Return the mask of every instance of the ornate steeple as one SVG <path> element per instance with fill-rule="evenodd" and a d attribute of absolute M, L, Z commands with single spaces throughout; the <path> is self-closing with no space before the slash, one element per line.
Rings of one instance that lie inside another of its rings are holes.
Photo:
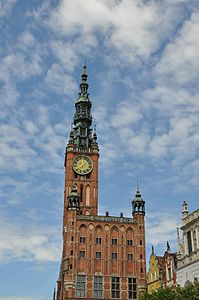
<path fill-rule="evenodd" d="M 145 202 L 142 198 L 141 194 L 139 190 L 139 187 L 138 187 L 136 192 L 134 200 L 132 202 L 132 211 L 133 215 L 137 214 L 141 214 L 145 215 Z"/>
<path fill-rule="evenodd" d="M 80 84 L 80 89 L 79 96 L 75 103 L 76 112 L 75 112 L 73 124 L 74 125 L 72 128 L 69 139 L 69 144 L 73 144 L 79 147 L 91 147 L 94 142 L 95 146 L 97 142 L 97 137 L 95 132 L 93 136 L 92 135 L 92 131 L 91 127 L 92 123 L 92 119 L 91 110 L 92 104 L 89 98 L 88 88 L 89 86 L 87 82 L 86 64 L 83 68 L 82 80 Z"/>

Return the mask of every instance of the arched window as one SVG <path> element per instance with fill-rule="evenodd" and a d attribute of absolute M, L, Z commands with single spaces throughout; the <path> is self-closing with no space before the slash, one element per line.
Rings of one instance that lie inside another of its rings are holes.
<path fill-rule="evenodd" d="M 83 199 L 83 185 L 81 185 L 80 188 L 80 200 L 82 203 Z"/>
<path fill-rule="evenodd" d="M 86 206 L 90 206 L 90 186 L 86 186 Z"/>

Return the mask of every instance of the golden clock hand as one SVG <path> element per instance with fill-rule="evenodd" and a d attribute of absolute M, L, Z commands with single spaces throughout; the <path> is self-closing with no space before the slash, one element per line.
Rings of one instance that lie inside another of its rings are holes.
<path fill-rule="evenodd" d="M 77 168 L 77 170 L 81 168 L 83 165 L 83 163 L 81 163 Z"/>

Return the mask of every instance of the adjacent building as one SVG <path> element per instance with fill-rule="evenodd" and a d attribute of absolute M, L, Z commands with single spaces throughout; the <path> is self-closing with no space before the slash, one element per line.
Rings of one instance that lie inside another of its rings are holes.
<path fill-rule="evenodd" d="M 157 256 L 154 251 L 154 247 L 152 245 L 152 252 L 150 258 L 149 265 L 149 269 L 147 277 L 147 286 L 148 292 L 156 291 L 160 288 L 164 288 L 168 287 L 175 288 L 176 286 L 176 278 L 177 258 L 176 254 L 171 251 L 169 243 L 167 241 L 167 249 L 164 254 L 163 256 Z"/>
<path fill-rule="evenodd" d="M 66 149 L 65 160 L 65 177 L 64 200 L 63 227 L 63 250 L 59 277 L 57 283 L 57 288 L 53 298 L 57 300 L 76 299 L 82 298 L 89 299 L 138 299 L 139 292 L 146 289 L 146 269 L 145 246 L 145 203 L 138 188 L 132 203 L 132 217 L 125 217 L 122 213 L 118 216 L 112 216 L 107 211 L 105 215 L 98 215 L 98 170 L 99 148 L 96 131 L 92 129 L 92 119 L 91 110 L 92 104 L 89 98 L 86 66 L 84 66 L 79 96 L 75 103 L 75 112 L 73 120 L 73 124 Z"/>
<path fill-rule="evenodd" d="M 177 278 L 177 284 L 183 287 L 184 286 L 199 280 L 199 209 L 189 214 L 188 208 L 188 204 L 184 201 L 182 207 L 182 224 L 181 228 L 182 234 L 182 239 L 180 236 L 179 229 L 177 229 L 177 239 L 178 249 L 177 255 L 178 259 Z"/>

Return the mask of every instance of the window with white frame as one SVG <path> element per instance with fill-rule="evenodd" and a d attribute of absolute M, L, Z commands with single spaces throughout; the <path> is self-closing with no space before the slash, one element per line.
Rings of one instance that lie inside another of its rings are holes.
<path fill-rule="evenodd" d="M 113 252 L 112 255 L 112 259 L 117 259 L 117 253 Z"/>
<path fill-rule="evenodd" d="M 103 277 L 101 276 L 94 276 L 94 285 L 93 296 L 96 298 L 102 298 L 103 292 Z"/>
<path fill-rule="evenodd" d="M 127 244 L 128 246 L 132 246 L 133 244 L 133 240 L 127 240 Z"/>
<path fill-rule="evenodd" d="M 111 297 L 114 298 L 120 298 L 120 278 L 118 277 L 112 277 L 111 293 Z"/>
<path fill-rule="evenodd" d="M 137 285 L 136 278 L 128 278 L 128 298 L 131 299 L 137 299 Z"/>
<path fill-rule="evenodd" d="M 127 259 L 128 261 L 132 261 L 133 259 L 133 255 L 134 254 L 131 253 L 127 254 Z"/>
<path fill-rule="evenodd" d="M 86 243 L 86 237 L 82 236 L 80 236 L 80 243 Z"/>
<path fill-rule="evenodd" d="M 118 239 L 114 238 L 112 240 L 112 245 L 117 245 L 117 240 Z"/>
<path fill-rule="evenodd" d="M 86 293 L 86 275 L 77 275 L 76 288 L 76 296 L 79 297 L 85 297 Z"/>
<path fill-rule="evenodd" d="M 101 237 L 96 237 L 96 244 L 101 244 L 101 239 L 102 241 Z"/>

